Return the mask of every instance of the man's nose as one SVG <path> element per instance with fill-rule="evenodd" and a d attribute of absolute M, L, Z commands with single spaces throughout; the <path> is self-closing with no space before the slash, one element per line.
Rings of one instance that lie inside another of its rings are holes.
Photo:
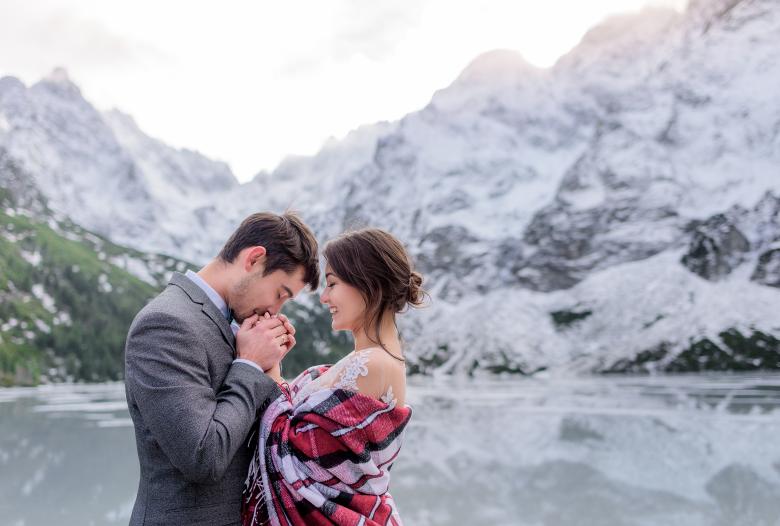
<path fill-rule="evenodd" d="M 271 308 L 271 313 L 272 315 L 276 315 L 280 313 L 284 304 L 286 300 L 280 300 L 278 303 Z"/>

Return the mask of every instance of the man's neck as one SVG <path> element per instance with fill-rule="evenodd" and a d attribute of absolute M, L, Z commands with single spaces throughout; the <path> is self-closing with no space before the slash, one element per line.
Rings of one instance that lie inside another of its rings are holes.
<path fill-rule="evenodd" d="M 219 260 L 213 260 L 196 273 L 203 279 L 203 280 L 217 292 L 227 305 L 230 305 L 229 296 L 229 277 L 227 271 L 227 267 L 225 263 Z"/>

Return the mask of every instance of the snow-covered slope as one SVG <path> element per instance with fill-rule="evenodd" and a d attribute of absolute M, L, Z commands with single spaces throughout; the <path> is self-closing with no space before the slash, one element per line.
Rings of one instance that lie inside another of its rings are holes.
<path fill-rule="evenodd" d="M 495 51 L 476 58 L 450 86 L 436 93 L 426 107 L 395 122 L 364 126 L 310 158 L 292 158 L 245 185 L 230 185 L 225 170 L 215 168 L 204 179 L 194 167 L 210 163 L 176 164 L 177 169 L 161 170 L 176 152 L 144 136 L 128 118 L 114 114 L 98 118 L 113 134 L 100 145 L 113 164 L 110 173 L 98 163 L 91 165 L 96 174 L 124 174 L 113 195 L 136 199 L 160 232 L 144 242 L 196 259 L 208 259 L 241 217 L 262 208 L 300 210 L 323 240 L 355 225 L 377 225 L 404 239 L 427 277 L 433 301 L 430 307 L 405 317 L 402 326 L 417 368 L 426 371 L 630 370 L 780 367 L 780 217 L 780 45 L 780 4 L 773 0 L 698 0 L 683 14 L 657 8 L 613 18 L 592 29 L 580 44 L 549 70 L 536 69 L 512 51 Z M 25 91 L 8 79 L 0 87 L 0 123 L 9 122 L 8 94 Z M 166 199 L 168 188 L 189 183 L 210 193 Z M 27 144 L 38 131 L 22 135 L 4 125 L 0 141 Z M 101 208 L 96 203 L 80 220 L 91 221 Z M 43 158 L 40 180 L 45 187 L 49 161 Z M 87 176 L 67 184 L 83 186 Z"/>
<path fill-rule="evenodd" d="M 331 235 L 357 224 L 383 225 L 406 240 L 430 279 L 434 305 L 407 320 L 405 331 L 423 370 L 466 371 L 477 369 L 534 371 L 545 367 L 609 370 L 671 370 L 705 368 L 777 367 L 780 303 L 777 241 L 780 237 L 780 101 L 775 96 L 780 83 L 780 4 L 768 1 L 723 2 L 694 2 L 684 14 L 655 9 L 609 19 L 588 33 L 581 44 L 549 70 L 537 70 L 510 51 L 491 52 L 476 59 L 451 86 L 437 93 L 426 108 L 401 120 L 377 138 L 373 156 L 357 167 L 349 153 L 317 170 L 324 153 L 296 169 L 302 179 L 327 181 L 301 205 L 321 232 Z M 271 193 L 275 176 L 261 182 Z"/>
<path fill-rule="evenodd" d="M 84 99 L 79 89 L 61 68 L 29 88 L 13 77 L 0 78 L 0 146 L 29 173 L 33 174 L 37 184 L 55 210 L 69 216 L 77 222 L 118 242 L 149 250 L 161 249 L 190 258 L 204 249 L 192 235 L 193 230 L 205 226 L 193 221 L 193 210 L 215 195 L 239 185 L 226 164 L 212 161 L 195 152 L 171 148 L 143 134 L 129 117 L 114 111 L 103 115 Z"/>

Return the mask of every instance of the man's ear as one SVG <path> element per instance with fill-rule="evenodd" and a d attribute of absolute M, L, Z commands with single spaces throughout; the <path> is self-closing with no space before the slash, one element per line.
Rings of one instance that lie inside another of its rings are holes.
<path fill-rule="evenodd" d="M 244 256 L 244 268 L 246 272 L 252 272 L 253 268 L 257 268 L 257 265 L 264 265 L 265 260 L 266 250 L 263 246 L 255 246 L 250 248 L 249 248 Z"/>

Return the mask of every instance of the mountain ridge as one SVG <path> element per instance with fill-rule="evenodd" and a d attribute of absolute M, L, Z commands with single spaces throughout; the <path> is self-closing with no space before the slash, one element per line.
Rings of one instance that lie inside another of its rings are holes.
<path fill-rule="evenodd" d="M 586 35 L 581 44 L 547 70 L 530 69 L 518 55 L 504 51 L 484 54 L 448 87 L 436 92 L 427 106 L 397 121 L 365 126 L 310 157 L 291 158 L 249 182 L 186 198 L 176 212 L 139 177 L 141 219 L 127 224 L 123 235 L 154 224 L 155 234 L 136 241 L 197 261 L 208 260 L 242 217 L 258 209 L 299 208 L 322 240 L 359 225 L 379 225 L 403 239 L 427 278 L 435 300 L 431 307 L 401 318 L 401 326 L 415 371 L 434 373 L 571 371 L 576 372 L 643 371 L 780 367 L 779 331 L 773 313 L 780 307 L 777 242 L 780 187 L 780 104 L 770 86 L 780 84 L 780 55 L 773 36 L 780 31 L 780 7 L 766 0 L 691 3 L 685 14 L 654 10 L 609 19 Z M 115 141 L 127 165 L 144 172 L 142 157 L 151 151 L 163 158 L 175 153 L 153 142 L 134 152 Z M 0 122 L 9 120 L 5 92 L 21 89 L 0 84 Z M 723 298 L 730 299 L 741 311 L 727 314 Z M 0 146 L 14 137 L 8 126 L 0 134 Z M 161 177 L 173 177 L 170 172 L 147 170 Z M 657 290 L 663 305 L 647 293 Z M 459 323 L 469 315 L 477 324 Z M 744 290 L 757 299 L 745 302 Z"/>

